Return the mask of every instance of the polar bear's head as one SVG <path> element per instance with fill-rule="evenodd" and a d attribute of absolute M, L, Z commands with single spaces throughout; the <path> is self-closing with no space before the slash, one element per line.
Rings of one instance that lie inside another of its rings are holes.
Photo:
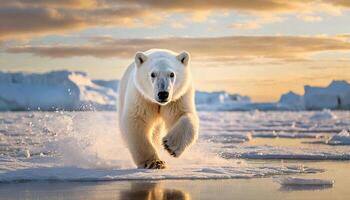
<path fill-rule="evenodd" d="M 181 97 L 187 90 L 191 82 L 191 76 L 189 66 L 190 55 L 186 52 L 178 53 L 169 50 L 153 49 L 145 52 L 137 52 L 135 56 L 135 62 L 136 68 L 134 76 L 135 76 L 136 87 L 143 96 L 149 100 L 160 105 L 164 105 Z"/>

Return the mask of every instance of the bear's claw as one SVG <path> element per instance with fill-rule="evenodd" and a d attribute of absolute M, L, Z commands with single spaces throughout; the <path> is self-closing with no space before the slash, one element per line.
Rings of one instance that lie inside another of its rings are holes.
<path fill-rule="evenodd" d="M 167 143 L 168 141 L 167 140 L 163 140 L 163 145 L 165 149 L 165 151 L 166 149 L 168 153 L 174 157 L 177 157 L 176 153 L 172 150 L 170 149 L 168 144 Z"/>
<path fill-rule="evenodd" d="M 144 168 L 147 169 L 162 169 L 166 168 L 165 162 L 161 160 L 151 160 L 153 161 L 148 161 L 144 164 Z"/>

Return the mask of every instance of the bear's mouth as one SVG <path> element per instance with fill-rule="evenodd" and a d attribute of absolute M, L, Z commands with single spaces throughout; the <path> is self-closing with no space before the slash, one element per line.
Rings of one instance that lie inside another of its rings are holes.
<path fill-rule="evenodd" d="M 156 101 L 163 104 L 168 102 L 168 99 L 160 99 L 158 100 Z"/>
<path fill-rule="evenodd" d="M 159 99 L 157 98 L 155 99 L 158 104 L 161 105 L 165 105 L 169 102 L 169 98 L 165 99 Z"/>

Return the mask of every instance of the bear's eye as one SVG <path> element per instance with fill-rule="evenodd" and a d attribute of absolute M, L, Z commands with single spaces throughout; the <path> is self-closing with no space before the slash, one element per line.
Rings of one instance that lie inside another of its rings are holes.
<path fill-rule="evenodd" d="M 153 71 L 151 74 L 152 79 L 153 78 L 157 77 L 156 76 L 156 75 Z"/>
<path fill-rule="evenodd" d="M 172 78 L 174 77 L 174 73 L 172 71 L 172 74 L 171 72 L 169 76 Z"/>

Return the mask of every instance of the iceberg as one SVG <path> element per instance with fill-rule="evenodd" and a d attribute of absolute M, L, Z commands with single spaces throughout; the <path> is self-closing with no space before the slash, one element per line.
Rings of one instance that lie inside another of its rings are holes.
<path fill-rule="evenodd" d="M 350 109 L 350 84 L 345 81 L 332 81 L 328 87 L 313 87 L 308 85 L 304 87 L 305 92 L 304 97 L 305 104 L 305 108 L 309 110 L 330 109 Z"/>
<path fill-rule="evenodd" d="M 4 111 L 15 110 L 46 110 L 50 111 L 59 110 L 95 110 L 114 109 L 116 102 L 116 93 L 110 88 L 101 86 L 92 82 L 84 72 L 56 71 L 44 73 L 45 74 L 25 73 L 20 72 L 16 73 L 12 73 L 0 72 L 0 110 Z"/>
<path fill-rule="evenodd" d="M 280 107 L 283 107 L 290 110 L 304 110 L 304 100 L 303 96 L 297 94 L 292 91 L 291 91 L 287 93 L 282 95 L 278 103 L 279 103 Z"/>

